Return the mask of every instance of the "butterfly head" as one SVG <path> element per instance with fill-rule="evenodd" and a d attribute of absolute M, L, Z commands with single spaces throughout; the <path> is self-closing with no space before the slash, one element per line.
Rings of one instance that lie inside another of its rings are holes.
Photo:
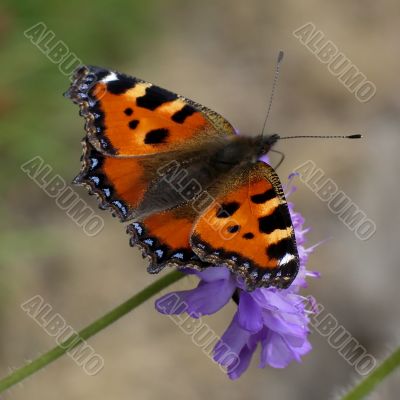
<path fill-rule="evenodd" d="M 267 154 L 275 143 L 281 138 L 278 134 L 271 134 L 273 135 L 269 135 L 260 137 L 259 152 L 258 156 L 261 156 Z"/>

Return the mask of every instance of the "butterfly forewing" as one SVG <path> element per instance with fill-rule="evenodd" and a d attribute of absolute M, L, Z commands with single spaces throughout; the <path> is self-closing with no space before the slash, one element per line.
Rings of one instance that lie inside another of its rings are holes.
<path fill-rule="evenodd" d="M 81 115 L 85 117 L 86 123 L 85 127 L 89 141 L 100 151 L 107 155 L 120 156 L 142 156 L 186 149 L 191 145 L 195 146 L 204 141 L 210 141 L 214 137 L 230 135 L 234 134 L 234 130 L 230 124 L 218 114 L 197 103 L 140 79 L 98 67 L 84 66 L 76 71 L 72 85 L 66 95 L 81 107 Z"/>

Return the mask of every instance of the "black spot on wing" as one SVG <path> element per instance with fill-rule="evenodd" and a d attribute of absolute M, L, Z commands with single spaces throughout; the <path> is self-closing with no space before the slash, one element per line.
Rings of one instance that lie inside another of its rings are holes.
<path fill-rule="evenodd" d="M 291 220 L 287 210 L 287 206 L 284 204 L 282 204 L 277 207 L 274 210 L 270 215 L 265 216 L 258 219 L 259 223 L 259 228 L 260 232 L 267 234 L 271 233 L 277 229 L 285 229 L 292 226 Z"/>
<path fill-rule="evenodd" d="M 272 187 L 269 189 L 264 192 L 265 193 L 258 194 L 251 196 L 251 201 L 256 204 L 262 204 L 269 200 L 270 200 L 276 197 L 276 194 Z"/>
<path fill-rule="evenodd" d="M 133 111 L 132 108 L 129 107 L 125 109 L 124 112 L 127 116 L 128 116 L 132 115 Z"/>
<path fill-rule="evenodd" d="M 240 226 L 238 225 L 231 225 L 233 226 L 229 226 L 227 229 L 229 233 L 235 233 L 239 231 L 240 230 Z"/>
<path fill-rule="evenodd" d="M 148 132 L 147 133 L 145 137 L 144 142 L 146 144 L 158 144 L 165 143 L 169 133 L 168 129 L 164 128 L 159 128 L 161 129 L 155 129 Z"/>
<path fill-rule="evenodd" d="M 163 104 L 177 99 L 177 95 L 164 89 L 160 88 L 156 86 L 151 86 L 146 89 L 146 93 L 142 96 L 137 98 L 136 101 L 137 106 L 151 110 L 155 110 L 158 107 Z"/>
<path fill-rule="evenodd" d="M 231 202 L 229 203 L 224 203 L 220 205 L 217 211 L 216 216 L 218 218 L 227 218 L 233 215 L 240 207 L 240 203 L 236 202 Z"/>
<path fill-rule="evenodd" d="M 248 232 L 244 234 L 243 237 L 245 239 L 249 239 L 247 240 L 252 239 L 254 238 L 254 234 L 252 232 Z"/>
<path fill-rule="evenodd" d="M 128 124 L 130 129 L 134 129 L 138 126 L 139 122 L 139 120 L 132 120 L 128 123 L 130 124 Z"/>
<path fill-rule="evenodd" d="M 287 238 L 281 239 L 280 241 L 274 244 L 269 245 L 266 250 L 267 255 L 269 258 L 278 259 L 278 260 L 284 257 L 287 253 L 292 254 L 296 254 L 297 250 L 295 246 L 293 238 L 289 237 Z"/>
<path fill-rule="evenodd" d="M 197 111 L 192 106 L 186 105 L 182 108 L 182 109 L 174 113 L 171 118 L 174 122 L 180 123 L 182 124 L 186 119 L 188 117 L 195 113 Z"/>
<path fill-rule="evenodd" d="M 138 81 L 134 78 L 126 75 L 121 74 L 117 74 L 117 80 L 115 80 L 107 82 L 107 90 L 111 93 L 117 95 L 123 94 L 124 93 L 128 90 L 134 87 Z"/>

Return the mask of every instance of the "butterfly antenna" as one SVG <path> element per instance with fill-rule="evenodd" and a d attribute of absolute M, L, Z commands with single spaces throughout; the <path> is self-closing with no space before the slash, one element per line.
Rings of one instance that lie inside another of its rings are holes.
<path fill-rule="evenodd" d="M 286 139 L 308 138 L 315 138 L 330 139 L 334 139 L 338 138 L 343 139 L 359 139 L 363 137 L 361 134 L 353 134 L 351 135 L 344 135 L 324 136 L 319 136 L 305 135 L 293 136 L 283 137 L 279 137 L 279 140 Z"/>
<path fill-rule="evenodd" d="M 273 100 L 275 91 L 277 84 L 278 79 L 280 70 L 280 66 L 284 56 L 284 52 L 283 51 L 279 51 L 278 57 L 277 59 L 275 73 L 272 88 L 270 97 L 267 111 L 260 136 L 263 137 L 267 122 L 270 112 L 272 105 Z"/>

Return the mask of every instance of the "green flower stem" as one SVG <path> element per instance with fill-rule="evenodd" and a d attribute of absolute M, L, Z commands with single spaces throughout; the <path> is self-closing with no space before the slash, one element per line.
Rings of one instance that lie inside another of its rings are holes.
<path fill-rule="evenodd" d="M 16 370 L 1 380 L 0 381 L 0 393 L 20 382 L 27 377 L 33 374 L 75 347 L 83 341 L 88 339 L 125 315 L 163 289 L 177 281 L 186 275 L 178 271 L 172 271 L 133 296 L 129 299 L 95 321 L 82 330 L 76 335 L 72 336 L 60 345 L 55 347 L 48 352 L 42 355 L 33 361 Z"/>
<path fill-rule="evenodd" d="M 389 375 L 398 367 L 400 366 L 400 348 L 398 348 L 387 358 L 371 373 L 362 380 L 347 393 L 341 400 L 355 400 L 364 399 L 367 395 L 371 393 L 374 388 Z"/>

